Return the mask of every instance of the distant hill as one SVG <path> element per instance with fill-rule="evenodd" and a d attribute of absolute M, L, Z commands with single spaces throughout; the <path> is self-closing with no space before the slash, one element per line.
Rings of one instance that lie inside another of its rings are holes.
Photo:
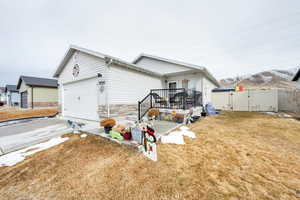
<path fill-rule="evenodd" d="M 300 68 L 298 67 L 294 68 L 293 68 L 286 70 L 279 70 L 275 69 L 273 70 L 265 71 L 250 75 L 246 75 L 238 77 L 228 78 L 219 80 L 220 83 L 222 87 L 226 88 L 231 87 L 235 87 L 237 83 L 240 85 L 244 86 L 247 88 L 285 88 L 294 89 L 295 87 L 295 83 L 291 81 L 294 76 L 298 70 Z"/>

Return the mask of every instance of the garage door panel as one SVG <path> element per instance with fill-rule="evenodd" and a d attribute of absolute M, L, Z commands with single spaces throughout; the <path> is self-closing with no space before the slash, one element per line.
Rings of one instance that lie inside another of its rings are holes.
<path fill-rule="evenodd" d="M 97 114 L 98 101 L 97 97 L 98 92 L 97 87 L 97 78 L 92 78 L 94 79 L 90 79 L 64 85 L 64 116 L 79 118 L 93 120 L 99 120 L 98 113 Z"/>

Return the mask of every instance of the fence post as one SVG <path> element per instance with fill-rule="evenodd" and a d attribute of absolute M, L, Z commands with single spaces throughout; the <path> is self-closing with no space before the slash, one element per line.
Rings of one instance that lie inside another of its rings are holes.
<path fill-rule="evenodd" d="M 141 103 L 142 102 L 138 101 L 138 120 L 140 123 L 140 107 Z"/>
<path fill-rule="evenodd" d="M 187 90 L 186 92 L 185 88 L 183 88 L 183 98 L 184 96 L 183 101 L 183 107 L 184 111 L 186 108 L 186 104 L 187 94 Z"/>
<path fill-rule="evenodd" d="M 150 107 L 151 109 L 153 105 L 152 104 L 152 90 L 150 90 Z"/>

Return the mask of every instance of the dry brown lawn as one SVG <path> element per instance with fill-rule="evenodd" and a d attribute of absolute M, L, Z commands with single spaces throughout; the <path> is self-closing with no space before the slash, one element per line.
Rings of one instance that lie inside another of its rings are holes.
<path fill-rule="evenodd" d="M 31 117 L 40 117 L 53 115 L 57 113 L 59 111 L 56 109 L 40 109 L 26 110 L 10 109 L 6 109 L 4 110 L 0 110 L 0 122 L 3 121 L 10 120 L 21 119 Z"/>
<path fill-rule="evenodd" d="M 0 168 L 0 189 L 1 199 L 148 199 L 277 199 L 300 199 L 300 122 L 287 119 L 279 118 L 257 113 L 227 112 L 215 117 L 208 117 L 199 122 L 191 125 L 191 129 L 197 133 L 197 139 L 185 138 L 187 145 L 163 144 L 158 144 L 158 162 L 153 162 L 144 157 L 133 148 L 117 144 L 96 136 L 89 135 L 85 138 L 81 138 L 77 135 L 68 135 L 72 138 L 64 143 L 52 148 L 36 154 L 15 166 Z"/>

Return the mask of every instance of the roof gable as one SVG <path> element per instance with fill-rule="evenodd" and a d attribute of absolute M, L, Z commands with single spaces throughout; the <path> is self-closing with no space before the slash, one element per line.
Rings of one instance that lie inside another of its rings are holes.
<path fill-rule="evenodd" d="M 18 90 L 20 87 L 22 82 L 24 82 L 26 85 L 33 86 L 48 87 L 57 88 L 58 84 L 57 80 L 56 79 L 52 79 L 36 77 L 24 76 L 20 76 L 17 87 Z"/>
<path fill-rule="evenodd" d="M 183 66 L 187 68 L 186 72 L 187 71 L 196 70 L 196 71 L 200 71 L 215 84 L 219 87 L 220 87 L 220 85 L 219 83 L 205 67 L 192 64 L 179 61 L 165 58 L 160 57 L 147 54 L 140 54 L 137 58 L 133 60 L 133 63 L 136 64 L 142 60 L 144 58 L 146 58 L 160 61 L 173 64 L 176 65 Z M 168 73 L 163 74 L 166 75 L 168 75 Z"/>
<path fill-rule="evenodd" d="M 107 63 L 113 63 L 120 66 L 126 67 L 130 69 L 138 71 L 144 73 L 154 76 L 158 76 L 158 77 L 162 76 L 161 74 L 148 70 L 143 69 L 136 65 L 122 60 L 111 56 L 107 55 L 94 51 L 80 47 L 73 45 L 71 45 L 67 51 L 59 65 L 56 70 L 53 76 L 54 77 L 58 78 L 60 74 L 63 70 L 66 64 L 73 54 L 77 51 L 79 51 L 96 57 L 104 59 L 106 62 Z"/>

